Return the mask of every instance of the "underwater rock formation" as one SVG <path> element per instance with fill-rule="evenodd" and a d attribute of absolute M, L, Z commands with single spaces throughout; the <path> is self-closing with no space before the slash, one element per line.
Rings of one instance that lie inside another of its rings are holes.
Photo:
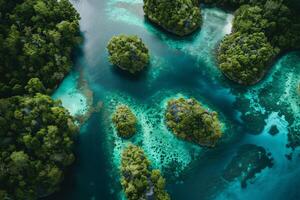
<path fill-rule="evenodd" d="M 247 181 L 252 179 L 255 178 L 256 174 L 260 173 L 261 171 L 267 167 L 271 168 L 273 165 L 273 159 L 271 158 L 271 154 L 266 152 L 266 150 L 262 147 L 251 144 L 245 144 L 247 145 L 242 145 L 238 150 L 236 154 L 232 159 L 230 163 L 228 164 L 223 173 L 223 177 L 228 181 L 233 181 L 237 179 L 241 181 L 241 187 L 245 188 L 247 185 Z"/>

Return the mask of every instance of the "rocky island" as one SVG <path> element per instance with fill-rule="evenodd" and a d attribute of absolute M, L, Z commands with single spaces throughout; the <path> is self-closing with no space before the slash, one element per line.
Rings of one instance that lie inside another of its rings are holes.
<path fill-rule="evenodd" d="M 140 147 L 131 144 L 122 152 L 121 171 L 121 184 L 128 200 L 154 199 L 157 200 L 171 200 L 168 194 L 165 190 L 165 179 L 161 175 L 159 170 L 152 170 L 150 166 L 150 162 L 145 155 L 143 151 Z"/>
<path fill-rule="evenodd" d="M 137 120 L 136 116 L 133 113 L 128 106 L 124 105 L 121 105 L 117 107 L 112 117 L 112 120 L 115 126 L 118 135 L 123 138 L 128 138 L 132 137 L 135 133 L 136 132 Z"/>
<path fill-rule="evenodd" d="M 136 36 L 132 35 L 120 35 L 118 36 L 114 36 L 109 42 L 107 47 L 109 54 L 109 61 L 123 70 L 127 71 L 133 74 L 140 71 L 149 64 L 149 60 L 150 58 L 148 49 L 141 39 Z"/>
<path fill-rule="evenodd" d="M 202 23 L 202 19 L 200 7 L 198 0 L 178 0 L 168 1 L 148 0 L 144 0 L 144 5 L 143 7 L 145 15 L 150 21 L 168 31 L 176 35 L 180 36 L 184 36 L 190 34 L 196 30 L 200 27 Z"/>
<path fill-rule="evenodd" d="M 210 147 L 214 147 L 222 135 L 221 126 L 218 116 L 216 112 L 211 112 L 203 108 L 203 106 L 196 100 L 192 98 L 190 99 L 180 98 L 178 99 L 173 99 L 169 101 L 167 107 L 165 115 L 168 128 L 170 128 L 176 136 L 182 139 L 196 143 L 202 146 Z"/>

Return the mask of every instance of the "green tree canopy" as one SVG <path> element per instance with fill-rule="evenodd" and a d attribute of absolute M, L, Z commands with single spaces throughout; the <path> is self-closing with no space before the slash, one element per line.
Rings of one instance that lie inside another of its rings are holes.
<path fill-rule="evenodd" d="M 151 21 L 165 29 L 170 32 L 180 36 L 183 36 L 191 33 L 200 27 L 202 23 L 202 17 L 199 2 L 198 0 L 166 0 L 162 1 L 154 0 L 144 0 L 144 11 L 147 18 Z"/>
<path fill-rule="evenodd" d="M 57 190 L 59 185 L 63 178 L 63 172 L 74 160 L 73 148 L 74 138 L 77 131 L 77 127 L 68 112 L 61 106 L 60 102 L 53 101 L 48 95 L 37 94 L 32 97 L 23 97 L 17 96 L 0 100 L 0 123 L 1 127 L 0 132 L 0 196 L 7 196 L 13 199 L 24 200 L 29 200 L 48 195 Z"/>
<path fill-rule="evenodd" d="M 25 87 L 28 82 L 31 78 L 38 78 L 49 92 L 56 87 L 58 83 L 62 80 L 65 74 L 69 72 L 71 65 L 71 57 L 72 49 L 79 43 L 79 15 L 68 0 L 26 0 L 8 1 L 0 0 L 0 42 L 1 46 L 0 55 L 0 97 L 7 97 L 18 94 L 22 94 L 26 92 Z"/>
<path fill-rule="evenodd" d="M 131 73 L 135 73 L 140 71 L 149 64 L 149 60 L 150 58 L 148 49 L 141 39 L 134 35 L 118 35 L 118 36 L 111 37 L 113 38 L 109 41 L 107 48 L 109 53 L 109 59 L 111 63 L 119 67 L 124 70 L 128 71 Z"/>

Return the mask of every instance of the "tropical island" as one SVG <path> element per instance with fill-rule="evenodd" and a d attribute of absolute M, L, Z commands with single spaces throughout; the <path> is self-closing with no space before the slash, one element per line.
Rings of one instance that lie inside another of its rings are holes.
<path fill-rule="evenodd" d="M 234 14 L 233 29 L 232 33 L 224 38 L 220 45 L 219 45 L 217 58 L 220 70 L 230 79 L 238 83 L 245 85 L 251 85 L 260 81 L 265 75 L 269 68 L 279 56 L 288 51 L 295 50 L 300 48 L 300 35 L 298 34 L 300 31 L 299 12 L 292 1 L 279 1 L 273 0 L 251 1 L 235 1 L 213 0 L 203 0 L 207 3 L 231 9 L 237 9 Z"/>
<path fill-rule="evenodd" d="M 0 158 L 0 199 L 36 199 L 47 196 L 58 190 L 66 168 L 72 164 L 75 158 L 73 150 L 74 139 L 78 130 L 73 119 L 66 110 L 62 107 L 60 102 L 54 101 L 47 95 L 37 94 L 31 97 L 25 96 L 16 96 L 0 100 Z"/>
<path fill-rule="evenodd" d="M 184 36 L 190 34 L 196 30 L 201 26 L 202 22 L 202 17 L 199 2 L 198 0 L 180 0 L 166 1 L 148 0 L 144 0 L 144 5 L 143 7 L 145 15 L 150 21 L 168 31 L 169 32 L 179 36 Z"/>
<path fill-rule="evenodd" d="M 78 129 L 68 111 L 58 102 L 51 99 L 50 95 L 70 70 L 72 65 L 71 56 L 74 49 L 81 41 L 79 29 L 79 15 L 68 0 L 25 0 L 21 1 L 0 1 L 0 42 L 1 46 L 0 53 L 0 160 L 0 199 L 26 199 L 33 200 L 47 196 L 58 190 L 66 170 L 75 160 L 73 145 L 77 134 Z"/>
<path fill-rule="evenodd" d="M 117 107 L 114 113 L 113 112 L 112 120 L 119 136 L 123 138 L 127 138 L 127 139 L 131 137 L 136 133 L 137 119 L 133 112 L 132 112 L 128 106 L 124 105 L 121 105 Z"/>
<path fill-rule="evenodd" d="M 109 60 L 112 64 L 117 66 L 123 70 L 127 71 L 133 74 L 142 70 L 146 67 L 149 63 L 150 58 L 148 49 L 141 39 L 134 35 L 120 35 L 112 37 L 108 44 L 107 49 L 109 53 Z"/>
<path fill-rule="evenodd" d="M 214 147 L 222 135 L 221 126 L 218 116 L 216 112 L 211 112 L 205 109 L 197 100 L 192 98 L 189 99 L 181 98 L 169 100 L 167 106 L 165 114 L 166 123 L 167 125 L 177 137 L 181 138 L 181 139 L 196 143 L 202 146 L 210 147 Z"/>
<path fill-rule="evenodd" d="M 165 179 L 161 175 L 160 170 L 152 170 L 150 166 L 150 161 L 149 161 L 141 148 L 132 144 L 131 144 L 122 152 L 121 171 L 121 184 L 128 200 L 152 199 L 159 200 L 169 200 L 170 198 L 168 194 L 165 190 Z"/>

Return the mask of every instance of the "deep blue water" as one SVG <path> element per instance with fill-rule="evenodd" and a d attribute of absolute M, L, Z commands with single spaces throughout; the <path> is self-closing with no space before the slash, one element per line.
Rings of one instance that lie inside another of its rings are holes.
<path fill-rule="evenodd" d="M 232 14 L 215 8 L 203 8 L 204 23 L 202 29 L 194 34 L 183 39 L 177 38 L 152 25 L 144 19 L 141 0 L 73 0 L 72 2 L 81 15 L 81 29 L 84 39 L 81 49 L 82 53 L 75 58 L 74 70 L 65 80 L 54 94 L 53 98 L 62 100 L 64 106 L 73 114 L 83 114 L 89 107 L 88 98 L 78 85 L 78 80 L 83 79 L 87 81 L 89 89 L 93 92 L 93 102 L 104 102 L 100 112 L 92 114 L 88 121 L 82 126 L 76 147 L 77 160 L 66 176 L 61 191 L 47 199 L 52 200 L 104 200 L 124 198 L 119 182 L 120 151 L 129 142 L 118 138 L 111 124 L 111 115 L 116 105 L 124 103 L 131 107 L 139 119 L 138 133 L 129 141 L 141 146 L 151 161 L 153 167 L 161 169 L 167 181 L 167 188 L 172 198 L 177 200 L 224 199 L 250 200 L 279 199 L 300 199 L 300 192 L 296 189 L 300 184 L 300 171 L 297 167 L 300 161 L 297 149 L 291 162 L 284 155 L 292 150 L 285 147 L 288 142 L 287 135 L 290 130 L 300 126 L 300 98 L 296 91 L 300 78 L 300 53 L 293 52 L 281 58 L 272 68 L 266 78 L 258 85 L 245 88 L 234 84 L 224 78 L 215 63 L 215 48 L 223 37 L 231 31 Z M 224 126 L 224 136 L 218 147 L 209 150 L 177 139 L 166 128 L 163 119 L 164 108 L 168 99 L 179 96 L 194 97 L 208 108 L 219 112 L 220 118 Z M 107 58 L 106 44 L 114 34 L 135 34 L 141 37 L 150 50 L 151 64 L 146 70 L 136 76 L 130 75 L 111 66 Z M 271 153 L 274 160 L 274 167 L 265 169 L 255 177 L 245 190 L 240 187 L 239 180 L 228 182 L 222 176 L 223 171 L 236 152 L 240 145 L 249 143 L 261 146 Z M 241 121 L 240 115 L 246 113 L 257 114 L 257 118 L 253 119 L 251 127 Z M 271 125 L 277 125 L 279 132 L 276 136 L 271 136 L 268 132 Z M 259 134 L 252 131 L 261 128 Z"/>

